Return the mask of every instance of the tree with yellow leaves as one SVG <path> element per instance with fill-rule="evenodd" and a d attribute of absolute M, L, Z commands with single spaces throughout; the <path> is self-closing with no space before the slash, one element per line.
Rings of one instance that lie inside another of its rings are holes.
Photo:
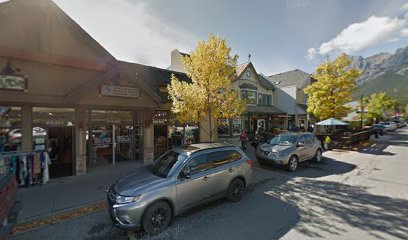
<path fill-rule="evenodd" d="M 213 119 L 229 119 L 238 117 L 245 111 L 246 105 L 245 101 L 239 98 L 238 93 L 229 86 L 236 78 L 235 68 L 237 63 L 238 55 L 231 56 L 231 49 L 227 44 L 225 39 L 219 36 L 215 36 L 211 34 L 207 41 L 199 41 L 197 48 L 188 55 L 182 57 L 183 65 L 187 72 L 188 77 L 192 79 L 192 83 L 183 82 L 179 80 L 173 75 L 171 82 L 168 86 L 169 95 L 172 101 L 172 112 L 176 114 L 177 119 L 181 122 L 193 121 L 198 122 L 206 115 L 209 119 L 209 129 L 199 129 L 208 133 L 211 142 L 212 140 L 217 127 L 212 125 Z"/>
<path fill-rule="evenodd" d="M 374 119 L 378 120 L 382 120 L 384 119 L 384 115 L 386 111 L 391 109 L 396 105 L 397 101 L 390 97 L 384 92 L 380 92 L 382 93 L 374 93 L 372 94 L 368 97 L 364 97 L 363 100 L 364 104 L 366 107 L 365 109 L 367 110 L 366 119 L 370 121 L 374 122 Z"/>
<path fill-rule="evenodd" d="M 317 67 L 315 71 L 312 75 L 312 79 L 317 80 L 303 90 L 307 95 L 307 112 L 321 120 L 331 118 L 340 118 L 344 117 L 349 113 L 350 109 L 346 104 L 352 100 L 352 94 L 356 88 L 355 80 L 362 74 L 357 70 L 353 68 L 349 68 L 350 60 L 345 54 L 342 54 L 332 61 L 327 61 Z"/>

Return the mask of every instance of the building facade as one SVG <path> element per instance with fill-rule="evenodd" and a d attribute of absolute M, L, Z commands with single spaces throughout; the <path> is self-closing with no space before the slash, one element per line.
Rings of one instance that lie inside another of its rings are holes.
<path fill-rule="evenodd" d="M 157 89 L 151 85 L 149 72 L 141 74 L 130 64 L 118 61 L 60 9 L 52 0 L 34 0 L 30 1 L 14 0 L 0 4 L 0 76 L 0 123 L 1 151 L 24 153 L 32 151 L 47 151 L 51 160 L 49 171 L 50 178 L 84 174 L 90 168 L 122 161 L 139 161 L 149 162 L 153 160 L 155 151 L 153 118 L 162 102 L 162 97 Z M 19 14 L 17 22 L 15 13 Z"/>
<path fill-rule="evenodd" d="M 236 79 L 232 82 L 231 86 L 239 95 L 243 99 L 247 100 L 247 108 L 245 113 L 240 118 L 234 119 L 217 119 L 218 130 L 217 134 L 220 141 L 236 142 L 241 132 L 245 129 L 252 137 L 256 131 L 278 131 L 287 129 L 287 120 L 288 116 L 285 110 L 284 110 L 279 106 L 278 89 L 266 76 L 258 73 L 251 62 L 247 62 L 239 65 L 236 68 Z M 185 72 L 181 62 L 182 56 L 187 55 L 175 49 L 171 54 L 171 64 L 170 69 Z"/>
<path fill-rule="evenodd" d="M 304 89 L 312 83 L 312 79 L 311 75 L 298 69 L 293 70 L 285 72 L 269 76 L 268 75 L 268 79 L 284 92 L 280 94 L 281 98 L 279 102 L 281 103 L 283 108 L 287 110 L 288 115 L 288 127 L 294 126 L 296 127 L 305 126 L 306 129 L 310 120 L 306 111 L 307 107 L 307 97 L 305 93 L 304 94 Z"/>

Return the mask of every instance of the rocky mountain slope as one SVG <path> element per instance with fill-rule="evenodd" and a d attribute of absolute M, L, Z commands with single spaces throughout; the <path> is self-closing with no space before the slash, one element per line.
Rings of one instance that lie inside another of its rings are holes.
<path fill-rule="evenodd" d="M 364 72 L 361 77 L 357 79 L 358 90 L 355 96 L 357 98 L 362 95 L 368 95 L 375 92 L 380 92 L 384 91 L 401 101 L 403 104 L 408 102 L 408 45 L 407 47 L 398 49 L 394 54 L 388 53 L 381 53 L 368 57 L 364 58 L 360 56 L 350 56 L 352 61 L 351 66 Z"/>

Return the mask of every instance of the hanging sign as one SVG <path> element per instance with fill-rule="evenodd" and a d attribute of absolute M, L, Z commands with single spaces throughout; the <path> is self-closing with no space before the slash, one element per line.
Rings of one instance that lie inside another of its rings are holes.
<path fill-rule="evenodd" d="M 0 89 L 17 90 L 25 90 L 26 88 L 26 78 L 20 76 L 4 75 L 0 75 Z"/>
<path fill-rule="evenodd" d="M 139 92 L 139 88 L 131 87 L 120 86 L 110 85 L 101 85 L 101 95 L 106 96 L 122 97 L 137 98 L 140 96 Z"/>

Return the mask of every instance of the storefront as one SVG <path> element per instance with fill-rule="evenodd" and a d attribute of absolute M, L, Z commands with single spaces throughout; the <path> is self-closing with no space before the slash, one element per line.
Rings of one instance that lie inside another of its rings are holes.
<path fill-rule="evenodd" d="M 156 110 L 153 118 L 154 132 L 154 157 L 156 158 L 160 156 L 168 150 L 185 144 L 190 144 L 197 143 L 199 138 L 199 129 L 196 123 L 190 123 L 182 124 L 176 120 L 175 116 L 168 110 Z"/>
<path fill-rule="evenodd" d="M 153 112 L 161 103 L 162 99 L 155 87 L 156 83 L 149 85 L 149 81 L 154 77 L 140 74 L 125 63 L 117 60 L 82 29 L 52 1 L 9 1 L 0 6 L 0 84 L 0 147 L 1 153 L 7 152 L 9 157 L 14 152 L 24 158 L 33 158 L 32 170 L 38 171 L 37 162 L 44 153 L 50 158 L 49 178 L 85 174 L 88 170 L 98 166 L 118 163 L 124 161 L 141 161 L 147 163 L 153 160 L 153 130 L 152 119 L 148 113 Z M 19 21 L 15 21 L 15 12 L 19 12 Z"/>
<path fill-rule="evenodd" d="M 88 131 L 86 136 L 87 146 L 87 163 L 88 167 L 94 167 L 124 161 L 137 160 L 141 160 L 141 152 L 140 150 L 142 138 L 141 140 L 140 122 L 137 121 L 137 115 L 130 111 L 118 111 L 96 110 L 88 110 Z"/>

